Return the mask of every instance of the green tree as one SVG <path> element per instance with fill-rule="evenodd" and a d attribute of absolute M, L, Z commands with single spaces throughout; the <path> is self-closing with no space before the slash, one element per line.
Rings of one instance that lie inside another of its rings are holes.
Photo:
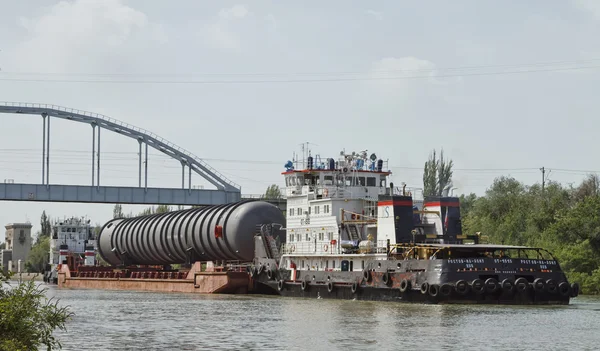
<path fill-rule="evenodd" d="M 51 235 L 51 224 L 50 219 L 46 214 L 45 210 L 44 210 L 41 216 L 40 222 L 41 228 L 40 232 L 38 236 L 38 240 L 42 237 L 50 237 Z"/>
<path fill-rule="evenodd" d="M 439 185 L 438 194 L 436 195 L 441 196 L 446 187 L 450 185 L 453 173 L 452 166 L 453 168 L 453 162 L 451 159 L 447 161 L 444 158 L 443 148 L 440 153 L 440 157 L 438 167 L 437 166 L 438 172 L 438 176 L 437 180 Z"/>
<path fill-rule="evenodd" d="M 463 214 L 463 228 L 465 233 L 481 232 L 490 238 L 490 242 L 543 247 L 553 253 L 560 263 L 563 270 L 571 282 L 580 282 L 583 294 L 600 294 L 600 194 L 597 190 L 597 180 L 590 175 L 577 187 L 565 187 L 555 182 L 548 182 L 542 194 L 542 187 L 539 183 L 528 186 L 511 177 L 498 177 L 484 195 L 475 199 L 472 203 L 468 197 L 462 197 L 466 209 Z"/>
<path fill-rule="evenodd" d="M 424 184 L 423 192 L 425 196 L 441 196 L 444 190 L 451 182 L 453 172 L 452 168 L 453 166 L 453 161 L 444 159 L 443 149 L 441 150 L 439 159 L 437 159 L 436 150 L 434 149 L 425 163 L 423 177 L 423 186 Z"/>
<path fill-rule="evenodd" d="M 600 177 L 596 174 L 589 174 L 583 182 L 575 189 L 574 193 L 574 197 L 576 201 L 580 201 L 587 197 L 594 196 L 600 196 Z"/>
<path fill-rule="evenodd" d="M 113 219 L 122 218 L 124 218 L 125 217 L 122 210 L 122 205 L 118 204 L 117 203 L 114 207 L 113 212 Z"/>
<path fill-rule="evenodd" d="M 40 273 L 45 271 L 46 264 L 49 262 L 50 238 L 51 237 L 39 235 L 37 241 L 32 247 L 25 263 L 25 269 L 29 272 Z"/>
<path fill-rule="evenodd" d="M 170 206 L 166 205 L 159 205 L 155 208 L 156 207 L 149 207 L 145 209 L 136 216 L 145 216 L 155 214 L 167 213 L 173 211 L 173 210 Z"/>
<path fill-rule="evenodd" d="M 167 213 L 173 211 L 173 210 L 170 206 L 166 205 L 158 205 L 154 213 L 159 214 L 163 213 Z"/>
<path fill-rule="evenodd" d="M 468 195 L 461 194 L 459 198 L 460 205 L 461 217 L 467 217 L 469 213 L 473 207 L 477 199 L 477 198 L 476 194 L 472 193 Z"/>
<path fill-rule="evenodd" d="M 266 190 L 263 196 L 261 197 L 264 199 L 273 199 L 271 200 L 277 199 L 281 199 L 283 196 L 281 190 L 279 186 L 275 184 L 271 184 Z"/>
<path fill-rule="evenodd" d="M 16 351 L 37 350 L 42 346 L 50 350 L 54 348 L 61 348 L 60 341 L 51 334 L 57 329 L 66 330 L 65 323 L 74 315 L 65 307 L 59 307 L 57 300 L 45 298 L 46 289 L 39 289 L 33 281 L 28 281 L 13 287 L 7 281 L 9 277 L 3 274 L 0 268 L 0 350 L 12 350 Z"/>

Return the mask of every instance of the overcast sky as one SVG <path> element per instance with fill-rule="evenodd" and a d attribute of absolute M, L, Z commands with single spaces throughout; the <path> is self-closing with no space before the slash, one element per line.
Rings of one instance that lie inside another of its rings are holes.
<path fill-rule="evenodd" d="M 99 0 L 93 1 L 0 1 L 0 100 L 48 103 L 100 113 L 145 128 L 193 152 L 242 186 L 242 193 L 262 193 L 270 183 L 282 184 L 282 167 L 303 142 L 312 142 L 313 153 L 334 158 L 343 147 L 348 151 L 366 149 L 389 161 L 395 182 L 421 187 L 421 168 L 432 148 L 441 149 L 456 163 L 454 182 L 458 192 L 482 194 L 495 177 L 509 174 L 529 184 L 541 180 L 540 166 L 552 170 L 548 178 L 565 183 L 578 183 L 588 170 L 600 170 L 600 159 L 594 156 L 597 148 L 600 47 L 600 0 L 487 1 L 256 1 L 240 2 Z M 41 183 L 42 118 L 38 116 L 0 114 L 0 180 L 13 179 L 15 183 Z M 66 184 L 91 184 L 91 126 L 56 119 L 52 121 L 50 182 Z M 107 133 L 102 134 L 102 185 L 137 186 L 137 141 Z M 52 216 L 87 216 L 95 223 L 103 223 L 111 217 L 113 205 L 97 205 L 0 202 L 0 223 L 31 221 L 39 231 L 39 216 L 44 208 Z M 180 187 L 180 163 L 151 151 L 149 186 Z M 125 211 L 139 212 L 140 207 L 125 206 Z M 206 184 L 196 177 L 193 184 Z"/>

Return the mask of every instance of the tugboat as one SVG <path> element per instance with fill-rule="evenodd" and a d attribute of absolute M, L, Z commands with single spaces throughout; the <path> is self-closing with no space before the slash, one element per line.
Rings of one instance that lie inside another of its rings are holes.
<path fill-rule="evenodd" d="M 58 284 L 58 273 L 61 265 L 65 264 L 69 266 L 70 270 L 75 271 L 80 266 L 94 266 L 96 262 L 95 258 L 97 247 L 96 237 L 89 219 L 77 217 L 71 217 L 57 220 L 52 224 L 52 234 L 50 242 L 49 259 L 43 279 L 47 283 L 54 284 Z"/>
<path fill-rule="evenodd" d="M 568 281 L 555 257 L 545 249 L 536 247 L 484 244 L 480 234 L 466 235 L 462 233 L 459 197 L 448 196 L 446 188 L 443 196 L 415 198 L 405 186 L 401 189 L 388 182 L 391 171 L 387 170 L 387 163 L 373 154 L 367 157 L 367 151 L 347 153 L 342 151 L 338 160 L 331 158 L 322 163 L 320 156 L 311 156 L 309 150 L 305 163 L 294 159 L 285 163 L 285 194 L 287 198 L 287 226 L 261 225 L 255 237 L 255 257 L 249 269 L 256 290 L 265 293 L 297 297 L 392 301 L 426 303 L 497 304 L 569 304 L 570 298 L 578 296 L 579 285 Z"/>

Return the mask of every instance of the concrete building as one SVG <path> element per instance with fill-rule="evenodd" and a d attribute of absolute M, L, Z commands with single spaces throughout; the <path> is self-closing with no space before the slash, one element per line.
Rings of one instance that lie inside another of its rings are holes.
<path fill-rule="evenodd" d="M 24 265 L 28 257 L 32 244 L 31 233 L 32 225 L 29 223 L 12 223 L 5 226 L 6 230 L 5 235 L 6 248 L 2 252 L 2 257 L 0 261 L 3 265 L 3 269 L 16 272 L 18 271 L 18 263 L 21 259 L 21 271 L 24 271 Z M 10 258 L 6 260 L 8 252 L 10 252 Z M 7 261 L 5 266 L 5 261 Z"/>

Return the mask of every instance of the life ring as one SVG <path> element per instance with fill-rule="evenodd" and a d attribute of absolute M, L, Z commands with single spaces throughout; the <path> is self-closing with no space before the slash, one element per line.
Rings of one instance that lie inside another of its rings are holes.
<path fill-rule="evenodd" d="M 400 284 L 400 292 L 404 293 L 405 292 L 410 289 L 410 281 L 403 279 Z"/>
<path fill-rule="evenodd" d="M 323 196 L 328 196 L 328 189 L 324 189 L 323 192 Z"/>
<path fill-rule="evenodd" d="M 357 292 L 358 287 L 358 283 L 355 281 L 354 281 L 351 287 L 351 290 L 353 294 Z"/>
<path fill-rule="evenodd" d="M 290 249 L 290 252 L 295 252 L 296 248 L 296 246 L 297 245 L 293 244 Z"/>
<path fill-rule="evenodd" d="M 327 252 L 328 250 L 328 246 L 329 245 L 325 244 L 323 246 L 324 251 Z"/>

